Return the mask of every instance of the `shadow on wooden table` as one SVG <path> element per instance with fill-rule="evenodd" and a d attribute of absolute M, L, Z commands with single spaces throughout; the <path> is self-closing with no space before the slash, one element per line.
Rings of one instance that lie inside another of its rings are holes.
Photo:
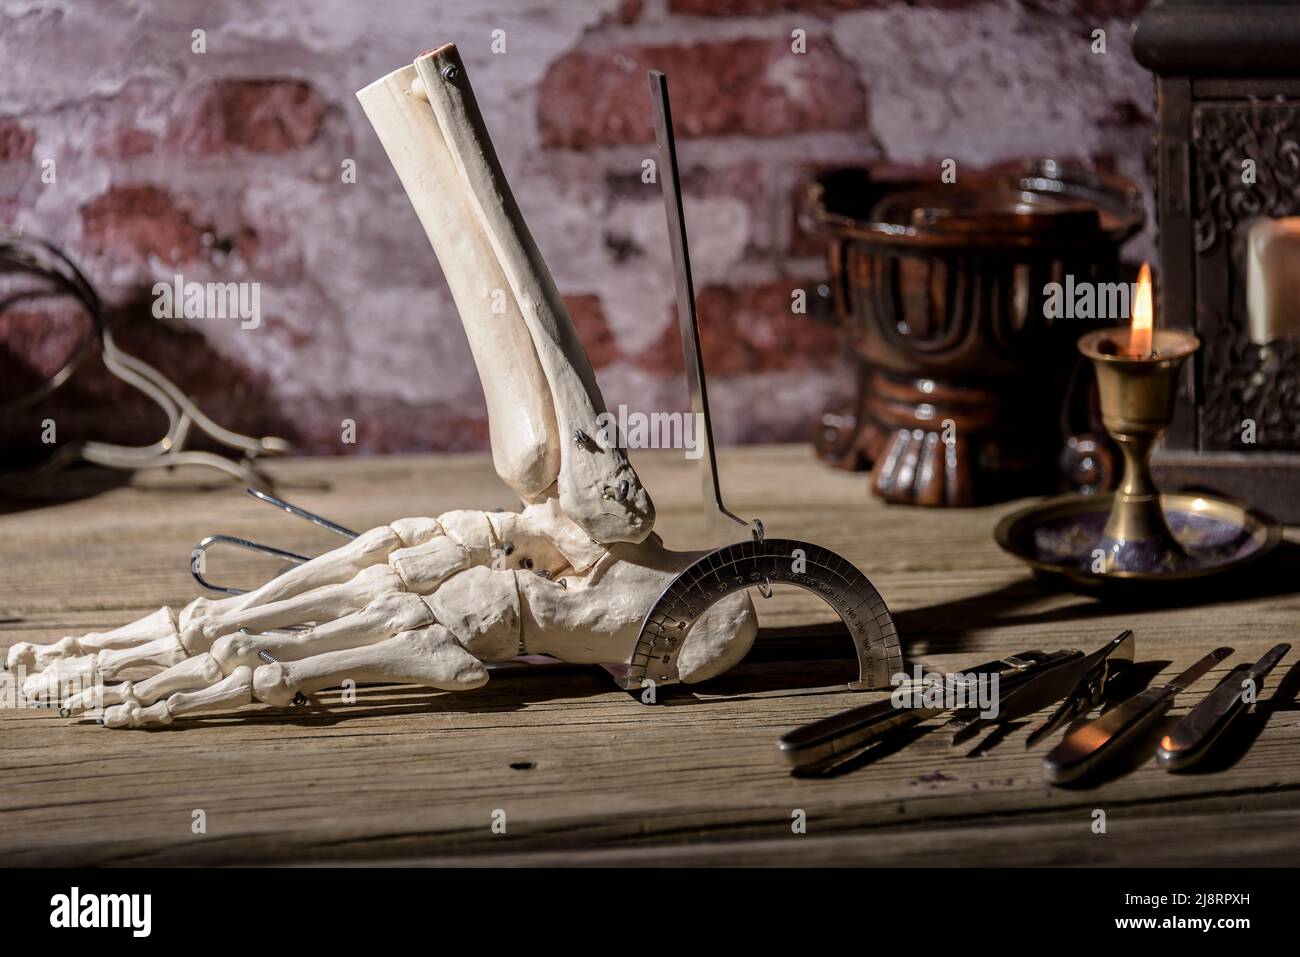
<path fill-rule="evenodd" d="M 242 479 L 208 468 L 191 465 L 177 468 L 143 469 L 135 472 L 83 464 L 76 464 L 50 474 L 20 481 L 6 479 L 5 463 L 0 460 L 0 516 L 57 506 L 94 498 L 127 485 L 134 491 L 150 495 L 241 494 L 247 485 Z M 262 485 L 263 489 L 288 498 L 295 492 L 328 492 L 334 487 L 330 480 L 297 476 L 291 479 L 278 478 Z"/>
<path fill-rule="evenodd" d="M 928 606 L 896 612 L 893 617 L 905 646 L 910 638 L 924 638 L 927 651 L 934 653 L 951 653 L 966 650 L 972 633 L 990 628 L 1076 622 L 1128 612 L 1141 613 L 1199 607 L 1300 593 L 1300 545 L 1284 540 L 1274 552 L 1253 565 L 1213 579 L 1160 584 L 1119 585 L 1100 591 L 1070 587 L 1064 580 L 1028 574 L 1024 579 L 986 592 Z M 1081 600 L 1065 606 L 1041 611 L 1019 611 L 1053 596 L 1076 593 Z"/>
<path fill-rule="evenodd" d="M 131 479 L 131 472 L 89 466 L 72 466 L 55 473 L 32 478 L 18 478 L 13 465 L 0 456 L 0 515 L 49 507 L 92 498 L 126 485 Z"/>
<path fill-rule="evenodd" d="M 407 716 L 431 717 L 440 714 L 489 714 L 513 712 L 557 699 L 569 701 L 608 693 L 613 687 L 608 676 L 588 668 L 586 674 L 566 672 L 563 677 L 510 678 L 495 680 L 487 686 L 466 693 L 446 692 L 414 685 L 362 685 L 357 688 L 356 703 L 344 704 L 339 698 L 339 689 L 330 689 L 320 694 L 317 701 L 301 707 L 270 708 L 211 715 L 188 715 L 167 726 L 138 729 L 150 733 L 162 733 L 203 727 L 260 726 L 311 728 L 325 728 L 365 719 Z M 83 718 L 81 723 L 92 724 L 94 719 Z"/>

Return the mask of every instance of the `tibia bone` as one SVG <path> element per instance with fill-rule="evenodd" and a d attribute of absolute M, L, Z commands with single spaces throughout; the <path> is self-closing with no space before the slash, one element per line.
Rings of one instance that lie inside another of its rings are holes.
<path fill-rule="evenodd" d="M 528 503 L 558 495 L 564 510 L 590 538 L 601 543 L 642 540 L 653 528 L 653 504 L 617 443 L 600 434 L 604 407 L 592 368 L 551 277 L 523 221 L 495 155 L 455 48 L 448 46 L 418 58 L 414 66 L 398 70 L 357 93 L 406 190 L 443 267 L 467 333 L 487 400 L 494 461 L 499 475 Z"/>
<path fill-rule="evenodd" d="M 565 513 L 599 543 L 640 542 L 653 530 L 654 510 L 649 496 L 612 435 L 598 440 L 605 407 L 589 360 L 553 280 L 520 212 L 499 162 L 457 48 L 452 43 L 417 57 L 414 64 L 460 175 L 528 329 L 550 390 L 560 439 L 559 499 Z"/>
<path fill-rule="evenodd" d="M 499 477 L 525 501 L 534 501 L 552 487 L 561 469 L 559 438 L 550 391 L 530 334 L 481 225 L 476 221 L 465 184 L 457 174 L 451 156 L 430 105 L 409 92 L 418 75 L 411 65 L 380 78 L 356 94 L 399 177 L 441 265 L 466 332 L 486 400 L 493 462 Z"/>

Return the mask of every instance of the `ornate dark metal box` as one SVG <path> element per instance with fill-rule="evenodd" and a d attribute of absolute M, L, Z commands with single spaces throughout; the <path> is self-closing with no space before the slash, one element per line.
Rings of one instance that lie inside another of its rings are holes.
<path fill-rule="evenodd" d="M 1300 295 L 1287 295 L 1284 287 L 1300 274 L 1300 242 L 1274 244 L 1268 256 L 1259 256 L 1260 237 L 1271 232 L 1300 234 L 1300 206 L 1300 6 L 1293 2 L 1214 3 L 1201 0 L 1156 0 L 1141 17 L 1133 44 L 1137 59 L 1157 75 L 1157 150 L 1160 280 L 1157 321 L 1162 327 L 1191 329 L 1204 345 L 1187 371 L 1175 421 L 1154 464 L 1161 485 L 1206 488 L 1253 502 L 1283 521 L 1300 522 Z M 1265 276 L 1272 270 L 1272 300 L 1265 296 L 1260 266 Z"/>

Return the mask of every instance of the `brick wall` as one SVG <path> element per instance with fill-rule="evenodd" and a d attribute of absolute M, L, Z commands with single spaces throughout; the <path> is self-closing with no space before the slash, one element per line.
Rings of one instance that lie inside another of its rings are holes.
<path fill-rule="evenodd" d="M 592 354 L 608 402 L 644 409 L 682 409 L 686 401 L 672 308 L 673 286 L 659 188 L 641 183 L 641 162 L 654 153 L 644 70 L 665 69 L 672 85 L 696 275 L 720 437 L 729 442 L 801 438 L 824 405 L 848 395 L 850 380 L 832 328 L 790 311 L 791 290 L 805 288 L 814 304 L 825 272 L 818 244 L 797 229 L 793 200 L 809 172 L 829 164 L 866 162 L 935 172 L 949 156 L 965 169 L 1038 153 L 1086 159 L 1148 183 L 1152 83 L 1129 53 L 1130 22 L 1142 0 L 462 0 L 155 0 L 0 0 L 0 219 L 67 246 L 103 292 L 121 343 L 164 368 L 222 423 L 255 433 L 274 432 L 321 453 L 486 447 L 480 388 L 444 282 L 400 186 L 352 93 L 440 41 L 458 42 L 511 184 Z M 72 431 L 119 439 L 151 439 L 159 424 L 147 406 L 91 364 L 52 406 Z M 255 330 L 222 320 L 166 321 L 150 315 L 149 288 L 179 272 L 189 281 L 259 281 L 263 322 Z M 0 319 L 0 345 L 30 339 L 46 319 L 12 312 Z M 355 445 L 340 442 L 343 418 L 357 421 Z M 1105 56 L 1089 49 L 1096 28 L 1108 34 Z M 804 31 L 806 53 L 791 52 L 793 31 Z M 505 53 L 492 52 L 493 31 L 504 31 Z M 348 159 L 355 163 L 355 183 L 340 175 Z M 194 30 L 202 30 L 206 52 L 195 52 Z"/>

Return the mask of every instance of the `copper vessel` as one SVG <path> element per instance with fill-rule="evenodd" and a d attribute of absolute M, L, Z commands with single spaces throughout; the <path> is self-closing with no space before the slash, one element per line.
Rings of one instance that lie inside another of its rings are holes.
<path fill-rule="evenodd" d="M 1104 435 L 1061 419 L 1063 406 L 1079 358 L 1073 346 L 1082 331 L 1115 323 L 1118 317 L 1060 321 L 1044 317 L 1048 283 L 1118 281 L 1118 247 L 1143 225 L 1141 190 L 1121 178 L 1042 159 L 1008 172 L 962 177 L 955 183 L 873 179 L 865 169 L 840 169 L 820 176 L 810 185 L 807 210 L 810 227 L 827 239 L 837 312 L 855 352 L 857 366 L 855 407 L 826 414 L 813 437 L 820 456 L 840 468 L 874 468 L 873 489 L 888 501 L 933 506 L 962 506 L 1061 488 L 1060 468 L 1068 474 L 1067 488 L 1096 490 L 1109 486 L 1112 468 Z"/>

